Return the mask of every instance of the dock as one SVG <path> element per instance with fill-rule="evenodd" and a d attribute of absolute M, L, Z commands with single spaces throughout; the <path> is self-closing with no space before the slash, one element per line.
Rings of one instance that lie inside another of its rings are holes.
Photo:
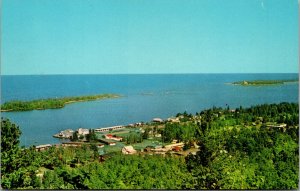
<path fill-rule="evenodd" d="M 71 129 L 66 129 L 68 130 L 61 131 L 61 132 L 54 135 L 53 136 L 53 137 L 58 138 L 71 138 L 73 135 L 74 131 Z"/>
<path fill-rule="evenodd" d="M 121 125 L 116 125 L 118 126 L 114 126 L 101 128 L 94 129 L 95 132 L 105 132 L 114 130 L 121 129 L 125 128 L 125 126 Z"/>

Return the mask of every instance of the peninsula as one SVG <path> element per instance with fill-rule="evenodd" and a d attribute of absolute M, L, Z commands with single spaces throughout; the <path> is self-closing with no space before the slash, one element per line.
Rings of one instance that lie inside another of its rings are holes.
<path fill-rule="evenodd" d="M 247 81 L 243 80 L 245 81 L 239 81 L 231 83 L 235 85 L 250 86 L 254 86 L 271 85 L 281 85 L 286 83 L 297 82 L 298 82 L 298 79 L 289 79 L 287 80 L 259 80 Z"/>
<path fill-rule="evenodd" d="M 57 109 L 62 108 L 67 104 L 76 103 L 74 102 L 92 101 L 96 100 L 112 98 L 117 98 L 121 96 L 114 94 L 100 94 L 98 95 L 79 96 L 73 97 L 53 98 L 44 99 L 40 99 L 29 101 L 13 101 L 7 102 L 2 105 L 1 106 L 1 112 L 18 111 L 43 110 L 48 109 Z"/>

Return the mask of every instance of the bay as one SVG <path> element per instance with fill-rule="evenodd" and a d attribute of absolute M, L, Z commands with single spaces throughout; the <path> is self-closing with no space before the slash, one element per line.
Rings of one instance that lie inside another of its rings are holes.
<path fill-rule="evenodd" d="M 260 79 L 265 80 L 288 79 L 293 79 L 298 78 L 298 74 L 139 74 L 126 75 L 51 75 L 1 76 L 1 103 L 13 100 L 27 100 L 73 96 L 92 95 L 96 94 L 109 93 L 119 94 L 123 97 L 116 99 L 110 99 L 70 104 L 61 109 L 39 110 L 20 112 L 2 112 L 1 116 L 6 117 L 19 125 L 22 131 L 21 144 L 25 146 L 44 144 L 50 143 L 51 144 L 59 143 L 61 141 L 52 137 L 52 135 L 64 129 L 95 128 L 118 125 L 124 125 L 137 122 L 145 121 L 151 121 L 152 118 L 159 117 L 164 119 L 175 115 L 179 112 L 183 112 L 194 113 L 213 106 L 222 107 L 226 107 L 226 104 L 233 108 L 241 106 L 246 107 L 258 104 L 288 102 L 298 102 L 298 92 L 299 88 L 298 83 L 293 83 L 282 85 L 260 86 L 242 86 L 227 84 L 235 81 Z"/>

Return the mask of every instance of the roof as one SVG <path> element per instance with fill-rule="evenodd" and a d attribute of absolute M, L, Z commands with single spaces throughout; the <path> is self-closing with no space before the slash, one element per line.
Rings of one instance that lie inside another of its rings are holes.
<path fill-rule="evenodd" d="M 124 146 L 122 150 L 127 152 L 130 153 L 136 152 L 136 151 L 131 145 L 129 146 Z"/>
<path fill-rule="evenodd" d="M 44 144 L 46 145 L 40 145 L 36 146 L 37 149 L 47 147 L 51 147 L 53 145 L 49 144 Z"/>
<path fill-rule="evenodd" d="M 85 131 L 89 131 L 89 129 L 81 128 L 77 129 L 80 130 Z"/>
<path fill-rule="evenodd" d="M 129 146 L 124 146 L 123 148 L 127 150 L 134 150 L 134 149 L 131 145 Z"/>
<path fill-rule="evenodd" d="M 153 118 L 153 121 L 156 122 L 162 122 L 164 121 L 160 118 Z"/>
<path fill-rule="evenodd" d="M 177 146 L 184 146 L 184 143 L 180 142 L 181 143 L 177 143 L 166 145 L 165 144 L 165 148 L 171 148 Z"/>

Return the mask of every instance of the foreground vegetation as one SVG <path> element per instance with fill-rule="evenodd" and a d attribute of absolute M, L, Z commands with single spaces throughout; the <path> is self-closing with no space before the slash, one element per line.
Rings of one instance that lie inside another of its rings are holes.
<path fill-rule="evenodd" d="M 92 101 L 102 99 L 111 98 L 115 98 L 119 97 L 118 95 L 110 94 L 101 94 L 99 95 L 82 96 L 72 97 L 55 98 L 51 99 L 52 98 L 46 99 L 41 99 L 29 101 L 13 101 L 7 102 L 2 105 L 1 106 L 1 111 L 22 111 L 37 110 L 52 109 L 56 109 L 64 107 L 66 104 L 75 103 L 73 102 Z"/>
<path fill-rule="evenodd" d="M 97 147 L 93 144 L 79 148 L 72 148 L 52 147 L 45 151 L 37 152 L 34 147 L 20 149 L 18 139 L 21 133 L 18 126 L 12 123 L 7 119 L 1 119 L 1 133 L 2 137 L 1 148 L 1 187 L 7 189 L 14 189 L 18 188 L 27 189 L 297 189 L 299 180 L 299 156 L 298 147 L 299 113 L 298 104 L 292 103 L 282 103 L 280 104 L 265 104 L 244 109 L 240 107 L 234 110 L 214 107 L 193 115 L 185 113 L 177 115 L 182 116 L 179 123 L 166 122 L 164 128 L 160 130 L 165 141 L 175 139 L 185 142 L 186 150 L 195 143 L 201 147 L 196 154 L 190 154 L 186 157 L 170 155 L 148 155 L 144 153 L 133 155 L 123 155 L 115 153 L 100 158 Z"/>
<path fill-rule="evenodd" d="M 243 81 L 233 82 L 232 84 L 237 85 L 250 86 L 248 85 L 252 86 L 269 85 L 278 85 L 287 83 L 292 82 L 298 82 L 298 79 L 292 79 L 288 80 L 259 80 L 247 81 Z"/>

